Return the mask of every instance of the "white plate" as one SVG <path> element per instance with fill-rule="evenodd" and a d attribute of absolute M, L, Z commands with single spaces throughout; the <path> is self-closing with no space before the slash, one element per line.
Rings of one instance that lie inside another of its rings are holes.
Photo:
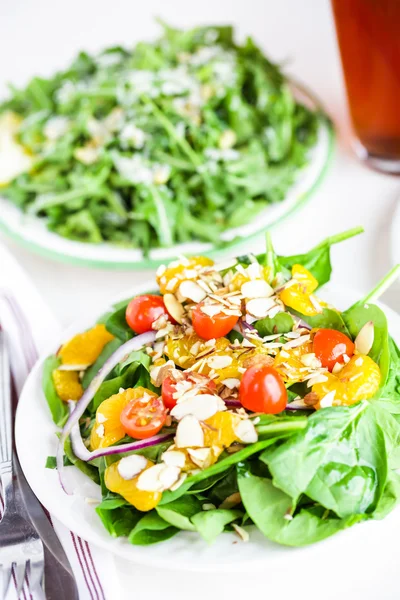
<path fill-rule="evenodd" d="M 93 504 L 88 504 L 85 498 L 100 498 L 99 487 L 77 470 L 71 467 L 67 470 L 71 481 L 78 491 L 74 496 L 66 495 L 60 487 L 56 471 L 45 469 L 46 457 L 56 453 L 56 428 L 52 421 L 41 386 L 43 356 L 35 366 L 26 383 L 20 398 L 16 420 L 16 441 L 19 458 L 26 477 L 34 492 L 48 511 L 70 529 L 83 538 L 120 556 L 138 563 L 166 568 L 202 571 L 239 571 L 273 567 L 290 560 L 301 561 L 310 566 L 316 558 L 337 564 L 338 556 L 342 561 L 346 555 L 357 556 L 358 564 L 362 564 L 362 556 L 369 554 L 372 548 L 378 548 L 393 536 L 393 527 L 400 529 L 400 510 L 396 510 L 383 521 L 373 521 L 358 525 L 313 546 L 299 549 L 291 549 L 269 542 L 255 528 L 251 528 L 251 537 L 248 543 L 239 542 L 237 537 L 229 533 L 221 535 L 213 545 L 209 546 L 196 533 L 182 532 L 168 541 L 148 547 L 132 546 L 124 539 L 113 539 L 104 528 L 95 511 Z M 362 296 L 346 288 L 330 290 L 328 286 L 322 295 L 339 308 L 345 309 Z M 60 344 L 76 333 L 93 325 L 93 319 L 77 323 L 62 334 L 54 343 L 49 353 L 56 351 Z M 388 318 L 391 335 L 400 342 L 400 316 L 387 307 L 383 307 Z M 148 284 L 127 292 L 126 297 L 151 289 L 152 285 Z"/>
<path fill-rule="evenodd" d="M 144 258 L 140 250 L 129 248 L 123 248 L 110 244 L 87 244 L 66 239 L 46 229 L 45 220 L 23 213 L 7 199 L 0 197 L 0 227 L 4 232 L 29 249 L 48 257 L 64 261 L 68 263 L 117 269 L 138 268 L 152 268 L 181 254 L 189 255 L 194 254 L 222 255 L 229 250 L 232 255 L 232 248 L 248 244 L 248 239 L 257 235 L 276 224 L 300 207 L 310 198 L 325 175 L 332 156 L 334 134 L 333 129 L 326 119 L 321 118 L 317 143 L 310 153 L 310 162 L 299 174 L 297 180 L 288 192 L 285 200 L 279 203 L 273 204 L 257 215 L 255 220 L 241 227 L 225 231 L 220 238 L 229 245 L 218 251 L 213 244 L 197 242 L 176 245 L 169 248 L 153 249 L 148 258 Z M 311 108 L 323 111 L 319 100 L 302 86 L 292 82 L 293 91 L 298 99 Z"/>

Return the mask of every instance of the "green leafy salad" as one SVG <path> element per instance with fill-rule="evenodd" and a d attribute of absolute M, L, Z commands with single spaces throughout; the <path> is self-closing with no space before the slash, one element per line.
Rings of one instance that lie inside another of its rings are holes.
<path fill-rule="evenodd" d="M 57 468 L 63 488 L 69 493 L 65 472 L 76 467 L 101 486 L 102 500 L 95 509 L 111 536 L 127 536 L 132 544 L 144 545 L 161 542 L 184 531 L 196 532 L 209 543 L 227 530 L 247 541 L 255 525 L 272 542 L 292 546 L 312 544 L 360 522 L 385 517 L 400 500 L 400 351 L 389 333 L 386 316 L 375 301 L 397 276 L 400 268 L 393 269 L 375 289 L 343 312 L 317 297 L 314 293 L 331 278 L 330 246 L 360 233 L 358 228 L 327 239 L 307 253 L 293 256 L 277 256 L 268 237 L 266 252 L 257 256 L 249 254 L 217 264 L 204 256 L 185 258 L 157 269 L 158 290 L 119 303 L 88 330 L 65 342 L 44 364 L 43 387 L 55 423 L 61 428 L 57 457 L 49 457 L 47 467 Z"/>
<path fill-rule="evenodd" d="M 11 97 L 0 106 L 0 192 L 27 213 L 45 218 L 49 229 L 68 239 L 92 243 L 105 242 L 142 249 L 145 254 L 153 247 L 166 247 L 196 239 L 217 244 L 222 231 L 245 224 L 269 205 L 283 200 L 302 167 L 309 162 L 310 150 L 315 145 L 320 120 L 327 118 L 297 101 L 279 67 L 271 63 L 249 37 L 242 46 L 234 42 L 232 27 L 209 26 L 183 31 L 164 26 L 163 36 L 155 42 L 140 42 L 132 49 L 113 47 L 93 56 L 82 51 L 69 67 L 47 79 L 35 76 L 23 90 L 11 88 Z"/>

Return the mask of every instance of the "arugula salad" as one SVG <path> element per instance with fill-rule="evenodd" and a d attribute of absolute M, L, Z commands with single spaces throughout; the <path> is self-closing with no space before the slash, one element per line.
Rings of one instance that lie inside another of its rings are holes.
<path fill-rule="evenodd" d="M 195 532 L 211 543 L 222 531 L 232 531 L 247 541 L 253 524 L 271 541 L 293 547 L 315 543 L 357 523 L 386 516 L 400 500 L 400 352 L 388 330 L 386 316 L 374 302 L 399 274 L 395 267 L 373 291 L 343 312 L 316 297 L 315 292 L 331 278 L 330 248 L 361 232 L 360 227 L 326 239 L 307 253 L 293 256 L 277 256 L 268 234 L 265 254 L 245 255 L 219 263 L 205 257 L 183 258 L 157 270 L 158 290 L 119 303 L 90 329 L 76 335 L 45 361 L 43 375 L 44 392 L 55 423 L 61 428 L 57 457 L 49 457 L 47 467 L 57 468 L 61 483 L 69 493 L 66 472 L 73 464 L 101 486 L 102 500 L 95 509 L 111 536 L 127 536 L 132 544 L 153 544 L 170 538 L 183 530 Z"/>
<path fill-rule="evenodd" d="M 145 254 L 153 247 L 165 247 L 194 240 L 216 243 L 222 231 L 245 224 L 269 205 L 283 200 L 301 170 L 309 161 L 310 149 L 316 144 L 319 122 L 327 117 L 311 110 L 296 100 L 280 68 L 269 61 L 250 37 L 242 45 L 235 43 L 231 27 L 211 26 L 182 31 L 163 25 L 163 35 L 155 42 L 140 42 L 133 48 L 113 47 L 93 56 L 83 52 L 64 70 L 47 79 L 35 76 L 24 89 L 11 88 L 11 97 L 0 106 L 0 181 L 2 195 L 29 214 L 45 218 L 48 229 L 66 238 L 95 244 L 105 242 L 142 249 Z"/>

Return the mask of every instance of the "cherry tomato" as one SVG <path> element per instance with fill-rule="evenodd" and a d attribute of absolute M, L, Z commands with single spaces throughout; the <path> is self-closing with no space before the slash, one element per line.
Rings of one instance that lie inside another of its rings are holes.
<path fill-rule="evenodd" d="M 278 372 L 274 368 L 267 366 L 254 366 L 247 369 L 243 375 L 239 390 L 240 401 L 245 408 L 254 412 L 260 412 L 270 414 L 276 414 L 282 412 L 286 407 L 288 398 L 286 389 L 282 379 Z"/>
<path fill-rule="evenodd" d="M 167 414 L 162 399 L 149 396 L 148 401 L 144 401 L 144 398 L 132 400 L 125 406 L 120 415 L 121 424 L 126 434 L 137 439 L 144 439 L 152 436 L 158 433 L 165 423 Z"/>
<path fill-rule="evenodd" d="M 158 319 L 162 315 L 164 315 L 171 320 L 164 303 L 162 296 L 152 295 L 143 295 L 132 299 L 128 305 L 126 312 L 126 320 L 129 326 L 135 333 L 140 334 L 150 331 L 152 328 L 152 323 Z"/>
<path fill-rule="evenodd" d="M 171 410 L 176 405 L 177 401 L 172 395 L 176 392 L 176 382 L 171 376 L 167 376 L 162 383 L 162 399 L 164 404 L 166 408 Z M 216 389 L 216 385 L 213 380 L 209 380 L 205 378 L 204 387 L 198 388 L 210 393 L 214 393 Z"/>
<path fill-rule="evenodd" d="M 344 334 L 338 331 L 331 329 L 319 329 L 315 334 L 313 341 L 313 350 L 316 356 L 321 362 L 322 366 L 326 368 L 331 372 L 336 362 L 343 363 L 343 355 L 346 354 L 350 357 L 354 354 L 355 347 L 353 342 Z"/>
<path fill-rule="evenodd" d="M 218 313 L 212 317 L 204 313 L 202 310 L 203 303 L 199 303 L 194 309 L 192 313 L 192 321 L 193 327 L 198 336 L 206 340 L 223 337 L 231 331 L 238 321 L 238 317 L 234 315 L 228 315 L 222 312 Z"/>

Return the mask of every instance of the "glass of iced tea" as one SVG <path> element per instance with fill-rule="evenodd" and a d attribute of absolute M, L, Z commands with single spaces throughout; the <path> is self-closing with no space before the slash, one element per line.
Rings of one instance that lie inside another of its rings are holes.
<path fill-rule="evenodd" d="M 332 0 L 333 9 L 352 122 L 356 140 L 355 147 L 358 154 L 374 168 L 391 173 L 400 173 L 400 0 Z"/>

